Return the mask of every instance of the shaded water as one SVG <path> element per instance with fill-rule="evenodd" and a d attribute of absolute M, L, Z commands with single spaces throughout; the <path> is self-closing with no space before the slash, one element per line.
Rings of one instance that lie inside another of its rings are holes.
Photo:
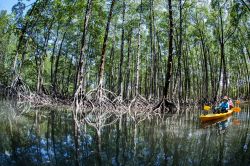
<path fill-rule="evenodd" d="M 38 109 L 29 109 L 29 107 L 17 107 L 12 103 L 0 100 L 0 165 L 250 165 L 250 105 L 242 105 L 242 111 L 233 115 L 224 121 L 211 124 L 201 124 L 198 118 L 201 112 L 195 109 L 187 111 L 182 115 L 164 118 L 156 117 L 150 120 L 146 120 L 136 125 L 133 121 L 126 117 L 112 125 L 104 128 L 101 133 L 101 139 L 98 141 L 95 129 L 87 125 L 84 126 L 80 133 L 76 128 L 72 118 L 71 112 L 66 110 Z"/>

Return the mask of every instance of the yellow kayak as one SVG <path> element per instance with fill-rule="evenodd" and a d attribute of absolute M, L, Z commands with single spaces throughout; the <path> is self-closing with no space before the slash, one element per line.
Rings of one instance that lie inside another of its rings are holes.
<path fill-rule="evenodd" d="M 230 116 L 226 116 L 218 119 L 207 121 L 205 121 L 201 122 L 201 126 L 202 128 L 206 128 L 210 126 L 212 126 L 220 122 L 226 121 Z"/>
<path fill-rule="evenodd" d="M 202 115 L 201 114 L 200 119 L 202 122 L 214 120 L 222 118 L 229 116 L 233 113 L 233 110 L 232 109 L 230 110 L 227 111 L 229 112 L 217 114 L 212 114 Z"/>

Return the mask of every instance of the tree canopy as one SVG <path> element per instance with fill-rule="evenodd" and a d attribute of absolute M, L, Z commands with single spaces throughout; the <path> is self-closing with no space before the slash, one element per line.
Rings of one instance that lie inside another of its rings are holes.
<path fill-rule="evenodd" d="M 81 84 L 81 90 L 85 93 L 101 85 L 104 88 L 127 100 L 131 100 L 138 93 L 148 99 L 158 99 L 165 95 L 171 100 L 178 100 L 184 102 L 205 99 L 214 100 L 223 95 L 234 97 L 250 98 L 250 15 L 249 2 L 244 0 L 213 0 L 209 1 L 191 0 L 168 1 L 158 0 L 119 0 L 43 0 L 36 0 L 25 13 L 26 6 L 20 0 L 13 7 L 11 15 L 4 11 L 0 11 L 0 83 L 8 86 L 19 75 L 32 91 L 35 91 L 39 94 L 46 94 L 63 98 L 71 98 Z M 169 82 L 167 94 L 164 94 L 167 80 Z M 169 9 L 172 13 L 172 23 L 169 22 Z M 169 34 L 171 30 L 172 40 Z M 168 58 L 172 55 L 172 61 Z"/>

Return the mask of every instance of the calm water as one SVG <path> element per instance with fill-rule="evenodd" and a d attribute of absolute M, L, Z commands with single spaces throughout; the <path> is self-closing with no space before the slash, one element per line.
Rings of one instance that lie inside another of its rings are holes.
<path fill-rule="evenodd" d="M 242 111 L 239 113 L 234 113 L 231 117 L 224 121 L 211 124 L 200 124 L 198 117 L 200 113 L 197 109 L 191 110 L 186 110 L 184 114 L 176 116 L 161 119 L 156 117 L 150 120 L 146 120 L 136 125 L 130 119 L 125 117 L 113 125 L 103 128 L 99 142 L 94 128 L 87 125 L 82 126 L 81 132 L 77 132 L 74 122 L 73 123 L 71 112 L 66 110 L 38 109 L 31 109 L 27 106 L 16 106 L 12 103 L 0 100 L 0 165 L 106 165 L 208 165 L 250 165 L 250 105 L 242 105 Z"/>

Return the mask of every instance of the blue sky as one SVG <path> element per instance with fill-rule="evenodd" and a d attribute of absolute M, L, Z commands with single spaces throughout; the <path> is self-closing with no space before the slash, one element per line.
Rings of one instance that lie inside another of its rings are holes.
<path fill-rule="evenodd" d="M 16 4 L 18 1 L 19 0 L 0 0 L 0 10 L 7 10 L 9 14 L 11 12 L 12 6 Z M 23 0 L 23 1 L 26 5 L 30 4 L 36 0 L 31 0 L 28 2 L 27 0 Z"/>
<path fill-rule="evenodd" d="M 8 10 L 6 11 L 11 12 L 11 9 L 13 5 L 17 3 L 17 0 L 0 0 L 0 10 Z"/>

